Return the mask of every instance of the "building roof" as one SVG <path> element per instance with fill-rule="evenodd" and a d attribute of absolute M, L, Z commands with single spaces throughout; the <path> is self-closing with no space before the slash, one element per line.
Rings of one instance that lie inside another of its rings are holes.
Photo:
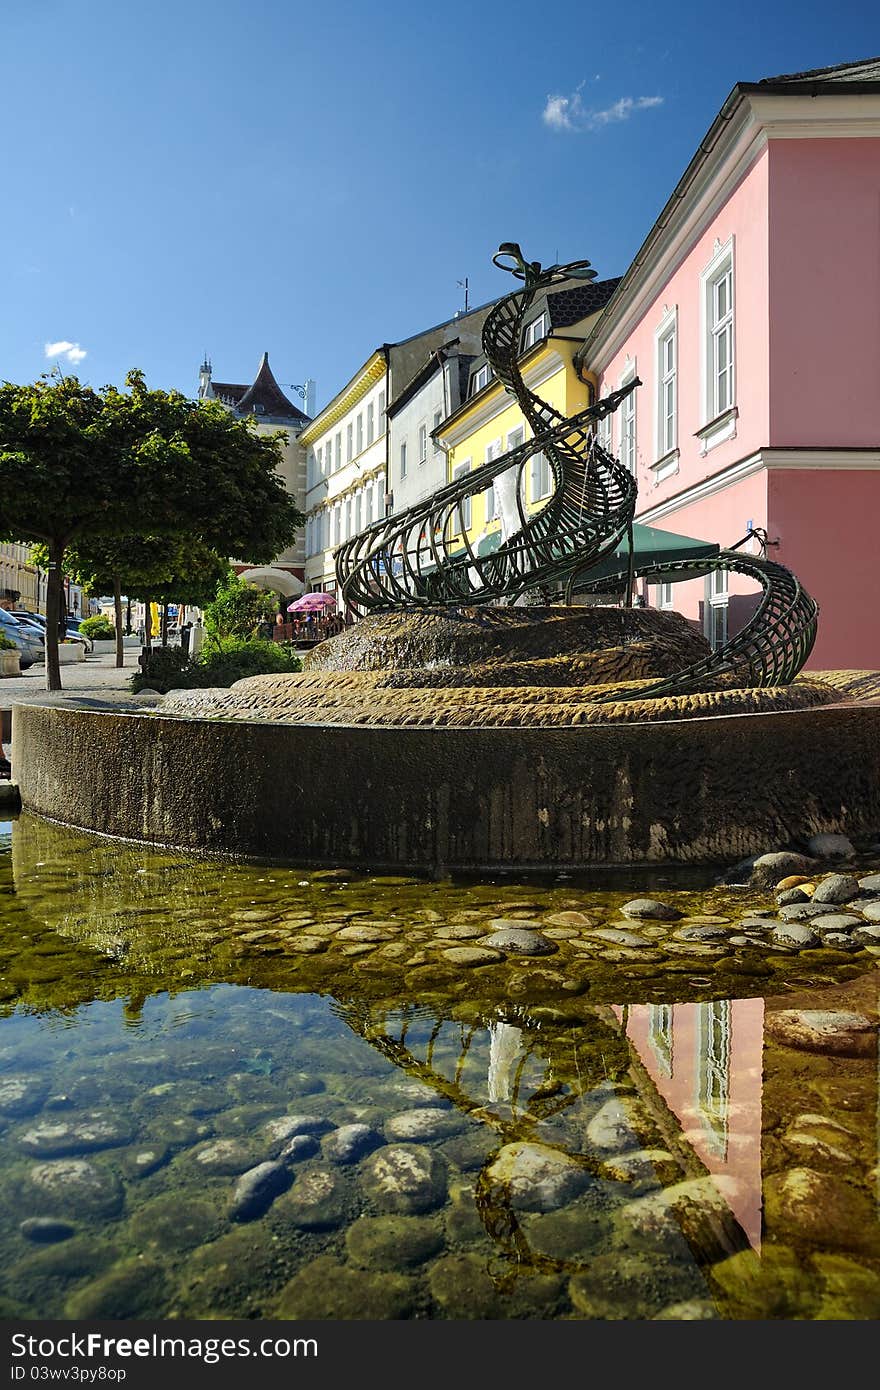
<path fill-rule="evenodd" d="M 695 183 L 712 154 L 725 126 L 748 95 L 755 93 L 777 95 L 824 95 L 880 91 L 880 56 L 813 70 L 764 78 L 757 81 L 737 83 L 726 98 L 708 131 L 617 286 L 609 302 L 611 318 L 626 296 L 649 252 L 670 222 L 686 193 Z M 586 359 L 589 348 L 609 321 L 609 314 L 604 314 L 575 355 L 575 364 L 580 364 Z"/>
<path fill-rule="evenodd" d="M 804 85 L 812 89 L 817 87 L 830 89 L 842 84 L 848 85 L 865 83 L 869 84 L 880 83 L 880 57 L 873 58 L 844 63 L 822 68 L 764 78 L 753 84 L 741 84 L 745 90 L 758 90 L 776 86 L 789 88 Z"/>
<path fill-rule="evenodd" d="M 589 283 L 579 282 L 570 287 L 548 292 L 546 297 L 551 327 L 555 330 L 570 326 L 600 310 L 607 304 L 620 281 L 621 276 L 609 279 Z"/>
<path fill-rule="evenodd" d="M 268 353 L 264 351 L 257 375 L 251 386 L 245 389 L 235 402 L 235 407 L 238 413 L 243 414 L 255 413 L 305 422 L 309 419 L 298 407 L 293 404 L 280 388 L 269 366 Z M 220 387 L 214 384 L 214 393 L 219 395 Z"/>
<path fill-rule="evenodd" d="M 211 380 L 211 391 L 215 397 L 236 407 L 239 400 L 249 388 L 242 384 L 235 384 L 218 382 Z"/>

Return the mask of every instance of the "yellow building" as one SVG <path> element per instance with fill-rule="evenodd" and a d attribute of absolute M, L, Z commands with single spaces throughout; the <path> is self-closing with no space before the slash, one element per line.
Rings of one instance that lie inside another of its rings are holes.
<path fill-rule="evenodd" d="M 519 365 L 526 386 L 566 418 L 586 408 L 595 398 L 596 382 L 588 373 L 582 378 L 572 360 L 619 282 L 613 279 L 558 288 L 538 296 L 525 321 Z M 517 403 L 493 375 L 486 357 L 480 354 L 471 364 L 466 400 L 432 434 L 447 454 L 447 482 L 464 476 L 528 440 L 533 435 Z M 471 546 L 488 549 L 501 526 L 496 489 L 491 486 L 462 505 L 463 521 Z M 530 513 L 542 509 L 552 492 L 552 473 L 544 456 L 538 452 L 528 463 L 522 482 L 524 508 Z"/>

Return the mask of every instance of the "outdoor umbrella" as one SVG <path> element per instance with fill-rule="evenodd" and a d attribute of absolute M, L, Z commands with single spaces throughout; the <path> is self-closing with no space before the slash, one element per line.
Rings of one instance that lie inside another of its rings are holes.
<path fill-rule="evenodd" d="M 287 612 L 316 612 L 325 611 L 336 606 L 336 599 L 332 594 L 325 592 L 309 592 L 302 595 L 288 606 Z"/>

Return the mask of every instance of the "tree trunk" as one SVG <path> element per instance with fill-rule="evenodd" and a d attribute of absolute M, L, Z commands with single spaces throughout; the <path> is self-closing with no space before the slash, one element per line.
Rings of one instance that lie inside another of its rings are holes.
<path fill-rule="evenodd" d="M 116 637 L 116 667 L 121 669 L 124 665 L 123 624 L 123 616 L 121 590 L 121 581 L 119 575 L 114 575 L 114 614 Z"/>
<path fill-rule="evenodd" d="M 54 541 L 49 544 L 49 559 L 47 575 L 46 605 L 47 611 L 46 636 L 46 690 L 57 691 L 62 689 L 59 655 L 59 632 L 62 614 L 63 595 L 62 572 L 64 553 L 64 544 Z"/>
<path fill-rule="evenodd" d="M 132 606 L 130 597 L 127 597 L 125 625 L 125 635 L 131 635 L 132 631 L 131 620 L 131 610 Z"/>
<path fill-rule="evenodd" d="M 161 643 L 163 647 L 167 646 L 168 640 L 168 605 L 167 600 L 162 603 L 161 618 Z"/>

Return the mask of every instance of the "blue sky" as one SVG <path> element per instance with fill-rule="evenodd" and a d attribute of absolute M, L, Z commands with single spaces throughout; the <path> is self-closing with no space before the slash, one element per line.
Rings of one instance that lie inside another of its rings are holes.
<path fill-rule="evenodd" d="M 809 0 L 742 0 L 727 14 L 690 2 L 551 8 L 511 0 L 503 6 L 391 0 L 379 6 L 333 0 L 306 6 L 295 0 L 147 0 L 143 6 L 96 0 L 0 0 L 0 95 L 4 134 L 4 210 L 0 222 L 0 380 L 31 381 L 56 363 L 98 387 L 139 366 L 150 385 L 195 392 L 199 362 L 207 350 L 219 380 L 250 382 L 264 350 L 283 385 L 315 378 L 321 408 L 379 343 L 403 338 L 450 317 L 462 306 L 465 276 L 472 306 L 506 292 L 510 282 L 490 262 L 500 241 L 518 240 L 531 260 L 589 258 L 601 278 L 623 274 L 734 83 L 880 54 L 880 22 L 864 0 L 843 0 L 832 7 Z"/>

